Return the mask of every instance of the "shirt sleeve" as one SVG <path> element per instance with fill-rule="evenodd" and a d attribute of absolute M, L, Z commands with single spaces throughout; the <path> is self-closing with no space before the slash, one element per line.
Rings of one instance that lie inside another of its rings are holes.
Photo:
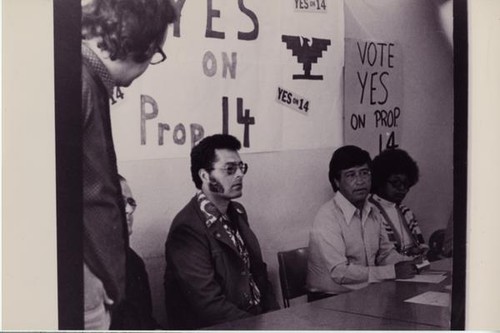
<path fill-rule="evenodd" d="M 365 286 L 369 283 L 395 278 L 395 274 L 394 265 L 378 266 L 367 266 L 351 263 L 346 255 L 346 246 L 340 225 L 337 221 L 337 217 L 328 213 L 320 211 L 316 217 L 315 225 L 322 227 L 318 228 L 313 228 L 311 235 L 312 241 L 317 244 L 323 260 L 326 264 L 331 277 L 336 283 L 350 289 L 358 289 Z M 360 253 L 359 255 L 365 255 Z"/>

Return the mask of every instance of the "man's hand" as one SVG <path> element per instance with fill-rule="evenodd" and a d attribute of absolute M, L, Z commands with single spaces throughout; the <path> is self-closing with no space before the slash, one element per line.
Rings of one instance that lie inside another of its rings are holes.
<path fill-rule="evenodd" d="M 403 261 L 395 264 L 395 270 L 396 278 L 399 279 L 406 279 L 414 277 L 417 273 L 417 269 L 415 265 L 419 259 L 414 259 L 416 260 L 408 261 Z"/>

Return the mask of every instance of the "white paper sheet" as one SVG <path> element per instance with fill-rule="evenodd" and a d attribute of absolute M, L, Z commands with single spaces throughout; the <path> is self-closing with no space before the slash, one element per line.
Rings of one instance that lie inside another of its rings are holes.
<path fill-rule="evenodd" d="M 407 302 L 421 304 L 436 306 L 447 307 L 450 305 L 450 294 L 441 292 L 428 291 L 424 293 L 406 300 L 404 301 Z"/>

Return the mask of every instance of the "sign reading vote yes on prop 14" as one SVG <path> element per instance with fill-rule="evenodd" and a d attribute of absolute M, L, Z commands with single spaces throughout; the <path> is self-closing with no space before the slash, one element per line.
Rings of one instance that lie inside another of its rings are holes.
<path fill-rule="evenodd" d="M 402 56 L 401 46 L 395 42 L 387 42 L 352 39 L 345 39 L 345 59 L 344 130 L 345 143 L 359 146 L 370 152 L 371 156 L 377 155 L 380 151 L 391 148 L 398 148 L 400 141 L 403 109 L 403 89 Z"/>
<path fill-rule="evenodd" d="M 152 66 L 128 88 L 122 88 L 123 98 L 116 97 L 111 109 L 113 129 L 118 160 L 130 160 L 187 157 L 193 145 L 207 135 L 226 133 L 236 136 L 243 144 L 242 153 L 330 147 L 341 144 L 342 109 L 343 21 L 343 3 L 339 0 L 275 0 L 271 1 L 253 0 L 175 0 L 181 19 L 169 28 L 164 50 L 167 56 L 166 62 Z"/>

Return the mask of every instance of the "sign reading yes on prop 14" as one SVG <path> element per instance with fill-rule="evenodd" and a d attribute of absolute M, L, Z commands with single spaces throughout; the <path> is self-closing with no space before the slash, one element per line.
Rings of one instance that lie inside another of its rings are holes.
<path fill-rule="evenodd" d="M 344 131 L 345 143 L 359 146 L 368 151 L 371 156 L 376 156 L 380 151 L 391 148 L 398 148 L 400 140 L 403 110 L 403 91 L 402 48 L 398 42 L 351 39 L 345 39 L 345 58 Z"/>
<path fill-rule="evenodd" d="M 275 0 L 271 1 L 253 0 L 198 0 L 194 1 L 176 0 L 181 19 L 169 28 L 164 50 L 167 56 L 166 62 L 152 66 L 128 88 L 122 88 L 123 98 L 117 95 L 111 113 L 118 160 L 130 160 L 187 157 L 193 145 L 203 137 L 218 133 L 226 133 L 236 136 L 243 144 L 242 152 L 258 152 L 329 147 L 341 144 L 342 122 L 343 9 L 342 0 Z"/>

